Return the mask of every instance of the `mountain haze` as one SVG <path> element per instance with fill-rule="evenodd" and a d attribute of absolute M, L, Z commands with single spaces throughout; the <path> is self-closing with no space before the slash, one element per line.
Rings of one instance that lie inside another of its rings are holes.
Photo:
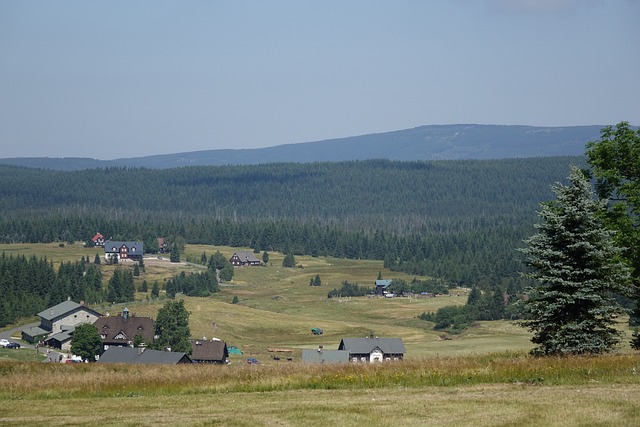
<path fill-rule="evenodd" d="M 57 158 L 37 157 L 0 159 L 0 163 L 49 169 L 68 170 L 114 167 L 140 167 L 160 169 L 188 166 L 231 165 L 245 165 L 286 162 L 301 163 L 377 159 L 402 160 L 439 160 L 494 159 L 535 157 L 580 156 L 584 154 L 585 145 L 588 141 L 598 139 L 603 125 L 584 126 L 550 127 L 458 124 L 460 125 L 430 125 L 404 130 L 303 143 L 290 144 L 254 149 L 219 149 L 109 160 L 99 160 L 88 158 Z"/>

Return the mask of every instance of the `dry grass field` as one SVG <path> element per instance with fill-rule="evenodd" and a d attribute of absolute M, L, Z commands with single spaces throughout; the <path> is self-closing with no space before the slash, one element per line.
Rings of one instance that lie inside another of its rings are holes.
<path fill-rule="evenodd" d="M 301 268 L 283 269 L 281 255 L 272 252 L 269 266 L 238 268 L 232 282 L 221 284 L 221 291 L 210 298 L 185 298 L 193 338 L 216 337 L 242 349 L 245 355 L 232 356 L 228 366 L 135 366 L 83 364 L 47 364 L 16 360 L 14 352 L 9 362 L 0 351 L 0 422 L 4 425 L 182 425 L 212 426 L 299 425 L 360 425 L 525 426 L 640 425 L 640 356 L 633 354 L 626 345 L 612 356 L 589 358 L 533 358 L 526 355 L 530 345 L 528 332 L 508 321 L 481 322 L 460 335 L 450 336 L 431 330 L 432 325 L 417 318 L 422 312 L 466 302 L 466 295 L 431 298 L 327 298 L 327 293 L 345 280 L 370 287 L 380 271 L 385 278 L 414 278 L 384 270 L 381 262 L 305 257 L 295 257 Z M 326 349 L 337 348 L 341 338 L 369 335 L 402 338 L 408 351 L 403 363 L 377 365 L 308 366 L 299 362 L 302 349 L 323 345 Z M 86 249 L 78 245 L 0 245 L 0 253 L 45 256 L 55 263 L 95 256 L 95 248 Z M 198 271 L 204 267 L 184 263 L 174 264 L 155 258 L 145 259 L 146 270 L 137 281 L 160 282 L 181 271 Z M 137 301 L 126 305 L 133 314 L 154 316 L 166 300 L 152 300 L 149 293 L 137 293 Z M 183 259 L 198 259 L 204 251 L 209 257 L 217 250 L 230 257 L 235 248 L 188 245 Z M 270 347 L 290 349 L 293 361 L 273 361 Z M 115 314 L 125 306 L 101 305 L 96 310 Z M 318 273 L 322 279 L 321 287 L 309 287 L 309 280 Z M 257 357 L 262 364 L 248 367 L 246 357 Z M 323 327 L 324 335 L 312 336 L 311 327 Z M 103 266 L 107 278 L 114 267 Z M 621 329 L 630 334 L 628 328 L 621 323 Z M 240 303 L 230 303 L 235 295 Z"/>

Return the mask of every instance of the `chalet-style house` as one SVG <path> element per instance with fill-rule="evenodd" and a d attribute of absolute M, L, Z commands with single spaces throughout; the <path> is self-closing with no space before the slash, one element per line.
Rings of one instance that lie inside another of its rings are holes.
<path fill-rule="evenodd" d="M 175 352 L 146 349 L 143 347 L 139 348 L 125 347 L 111 347 L 101 355 L 96 363 L 116 363 L 139 364 L 165 364 L 172 365 L 188 363 L 192 363 L 190 357 L 185 352 Z"/>
<path fill-rule="evenodd" d="M 191 340 L 192 346 L 191 360 L 195 363 L 205 363 L 224 364 L 228 362 L 229 353 L 225 342 L 217 339 L 211 340 L 206 340 Z"/>
<path fill-rule="evenodd" d="M 106 261 L 109 262 L 115 255 L 119 262 L 125 260 L 139 261 L 142 259 L 144 251 L 144 245 L 142 242 L 124 241 L 106 241 L 104 244 L 104 256 Z"/>
<path fill-rule="evenodd" d="M 168 244 L 165 239 L 166 238 L 160 237 L 157 238 L 158 249 L 158 253 L 169 253 L 170 251 L 168 245 Z"/>
<path fill-rule="evenodd" d="M 38 314 L 40 321 L 39 326 L 25 328 L 22 332 L 22 339 L 28 342 L 33 343 L 44 340 L 50 336 L 68 330 L 76 325 L 84 323 L 92 323 L 98 318 L 102 316 L 100 313 L 74 301 L 68 300 L 44 310 Z"/>
<path fill-rule="evenodd" d="M 380 296 L 383 296 L 387 294 L 387 288 L 391 285 L 392 281 L 393 280 L 385 279 L 379 279 L 375 281 L 375 293 Z"/>
<path fill-rule="evenodd" d="M 376 362 L 402 360 L 406 351 L 403 342 L 401 338 L 386 338 L 369 337 L 365 338 L 342 338 L 338 350 L 345 350 L 349 352 L 349 357 L 352 362 L 367 362 L 371 363 Z"/>
<path fill-rule="evenodd" d="M 105 238 L 102 234 L 98 232 L 95 236 L 91 239 L 94 245 L 95 246 L 99 247 L 103 247 L 105 242 Z"/>
<path fill-rule="evenodd" d="M 258 266 L 261 264 L 260 259 L 256 258 L 255 254 L 249 251 L 240 251 L 233 254 L 229 261 L 231 265 L 236 266 Z"/>
<path fill-rule="evenodd" d="M 302 363 L 318 363 L 322 364 L 341 363 L 348 363 L 350 360 L 350 353 L 346 350 L 327 350 L 322 347 L 324 346 L 320 346 L 316 349 L 303 349 L 302 356 Z"/>
<path fill-rule="evenodd" d="M 112 347 L 132 347 L 136 340 L 136 336 L 141 337 L 138 339 L 148 346 L 153 341 L 155 333 L 155 325 L 154 320 L 148 317 L 139 317 L 134 315 L 130 315 L 129 310 L 125 307 L 122 313 L 115 316 L 104 316 L 95 320 L 94 325 L 97 329 L 102 339 L 104 351 Z"/>

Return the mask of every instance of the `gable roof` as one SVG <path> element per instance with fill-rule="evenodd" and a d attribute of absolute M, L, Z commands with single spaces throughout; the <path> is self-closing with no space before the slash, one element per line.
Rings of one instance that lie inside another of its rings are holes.
<path fill-rule="evenodd" d="M 191 363 L 191 360 L 186 353 L 178 352 L 173 352 L 127 347 L 109 347 L 99 358 L 98 363 L 122 363 L 145 364 L 168 364 Z"/>
<path fill-rule="evenodd" d="M 375 281 L 375 286 L 377 287 L 381 286 L 380 287 L 386 288 L 391 285 L 392 281 L 393 280 L 387 279 L 379 279 Z"/>
<path fill-rule="evenodd" d="M 249 251 L 239 251 L 234 253 L 234 256 L 238 256 L 238 257 L 241 261 L 242 262 L 260 262 L 260 260 L 256 257 L 254 253 Z"/>
<path fill-rule="evenodd" d="M 93 323 L 101 336 L 105 336 L 102 342 L 110 343 L 128 344 L 129 341 L 133 341 L 137 334 L 141 335 L 145 343 L 149 344 L 153 340 L 155 333 L 155 325 L 154 320 L 148 317 L 140 317 L 133 315 L 126 317 L 119 315 L 117 316 L 106 316 L 100 317 Z"/>
<path fill-rule="evenodd" d="M 104 239 L 104 236 L 100 233 L 98 232 L 92 239 L 93 242 L 95 242 L 99 240 L 100 239 Z"/>
<path fill-rule="evenodd" d="M 379 338 L 343 338 L 340 343 L 339 350 L 347 350 L 352 354 L 369 354 L 378 347 L 384 354 L 404 354 L 406 351 L 403 342 L 401 338 Z"/>
<path fill-rule="evenodd" d="M 213 340 L 209 341 L 203 340 L 192 340 L 192 350 L 191 359 L 195 361 L 215 361 L 224 362 L 228 356 L 228 351 L 225 341 Z"/>
<path fill-rule="evenodd" d="M 128 253 L 131 257 L 131 255 L 143 255 L 144 251 L 144 246 L 143 242 L 129 241 L 107 241 L 104 245 L 104 249 L 105 253 L 118 253 L 121 247 L 125 246 L 129 249 Z"/>
<path fill-rule="evenodd" d="M 57 318 L 62 317 L 66 315 L 82 309 L 86 311 L 99 317 L 101 314 L 94 310 L 70 300 L 66 300 L 54 306 L 44 310 L 37 314 L 42 319 L 51 321 Z"/>
<path fill-rule="evenodd" d="M 75 330 L 75 326 L 71 326 L 69 327 L 65 327 L 62 331 L 55 334 L 49 337 L 46 341 L 53 340 L 53 341 L 57 341 L 63 344 L 69 341 L 73 338 L 73 334 Z"/>

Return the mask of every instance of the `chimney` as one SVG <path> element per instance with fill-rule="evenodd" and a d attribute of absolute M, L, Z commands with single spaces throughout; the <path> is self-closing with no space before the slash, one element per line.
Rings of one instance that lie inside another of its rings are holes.
<path fill-rule="evenodd" d="M 317 351 L 318 352 L 322 352 L 323 350 L 323 345 L 319 345 Z"/>
<path fill-rule="evenodd" d="M 129 316 L 129 311 L 127 307 L 126 306 L 123 310 L 123 316 L 125 320 L 127 320 Z"/>

